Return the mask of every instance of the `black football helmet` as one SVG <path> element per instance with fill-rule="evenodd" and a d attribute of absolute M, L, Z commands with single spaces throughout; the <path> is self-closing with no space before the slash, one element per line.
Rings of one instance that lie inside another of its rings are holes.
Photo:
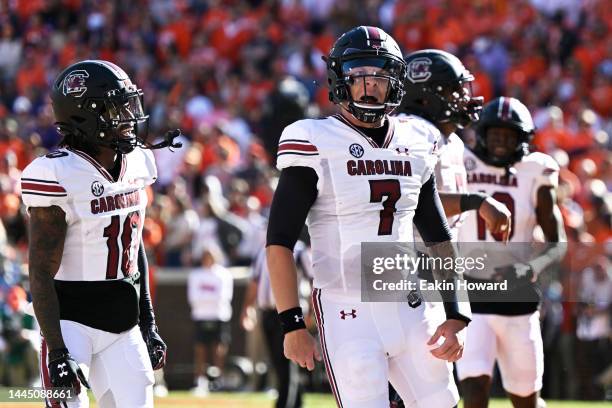
<path fill-rule="evenodd" d="M 521 160 L 523 156 L 529 154 L 529 146 L 535 132 L 535 126 L 531 115 L 527 107 L 517 99 L 510 97 L 498 97 L 485 105 L 482 111 L 480 119 L 475 127 L 477 138 L 477 142 L 474 152 L 477 156 L 487 164 L 499 167 L 507 167 Z M 513 129 L 518 132 L 518 138 L 516 148 L 511 156 L 504 158 L 497 157 L 487 151 L 487 142 L 486 144 L 487 130 L 489 127 L 497 127 Z"/>
<path fill-rule="evenodd" d="M 131 152 L 137 146 L 145 146 L 148 115 L 144 114 L 142 101 L 143 93 L 120 67 L 110 62 L 101 60 L 85 60 L 74 64 L 65 69 L 55 80 L 51 93 L 51 98 L 59 132 L 65 137 L 80 138 L 80 145 L 96 148 L 103 146 L 124 154 Z"/>
<path fill-rule="evenodd" d="M 426 118 L 434 124 L 448 122 L 455 123 L 460 129 L 477 120 L 483 104 L 484 98 L 480 97 L 472 97 L 471 83 L 474 77 L 457 57 L 445 51 L 434 49 L 424 49 L 408 54 L 405 59 L 407 66 L 407 74 L 404 88 L 406 93 L 403 99 L 400 112 L 417 115 Z"/>
<path fill-rule="evenodd" d="M 406 67 L 401 50 L 395 40 L 380 28 L 368 26 L 358 26 L 343 34 L 335 43 L 328 56 L 323 58 L 327 65 L 329 96 L 330 100 L 334 103 L 348 102 L 348 110 L 354 117 L 363 122 L 370 123 L 376 122 L 399 106 L 404 93 L 403 86 L 406 73 Z M 350 90 L 350 85 L 359 80 L 366 81 L 367 77 L 374 77 L 388 81 L 387 91 L 384 101 L 374 104 L 354 100 Z M 377 67 L 381 69 L 381 73 L 371 74 L 351 75 L 351 69 L 365 66 Z"/>

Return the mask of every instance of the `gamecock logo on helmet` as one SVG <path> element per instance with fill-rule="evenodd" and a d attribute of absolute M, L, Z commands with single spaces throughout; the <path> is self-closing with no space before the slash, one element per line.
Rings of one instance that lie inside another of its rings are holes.
<path fill-rule="evenodd" d="M 428 67 L 433 63 L 429 58 L 417 58 L 411 61 L 410 61 L 407 67 L 408 71 L 408 79 L 413 83 L 424 82 L 428 80 L 432 75 Z"/>
<path fill-rule="evenodd" d="M 75 97 L 82 97 L 87 90 L 87 86 L 85 85 L 85 81 L 89 76 L 88 72 L 84 70 L 77 70 L 69 73 L 65 78 L 63 84 L 63 94 L 66 96 L 71 95 Z"/>

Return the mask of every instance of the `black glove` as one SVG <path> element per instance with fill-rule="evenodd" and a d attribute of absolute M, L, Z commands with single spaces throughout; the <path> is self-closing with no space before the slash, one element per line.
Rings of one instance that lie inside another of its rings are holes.
<path fill-rule="evenodd" d="M 141 333 L 146 345 L 153 370 L 157 370 L 164 367 L 166 359 L 167 346 L 161 338 L 157 331 L 157 327 L 153 324 L 145 327 L 141 327 Z"/>
<path fill-rule="evenodd" d="M 86 388 L 91 388 L 81 369 L 76 362 L 70 355 L 66 348 L 51 350 L 48 355 L 49 357 L 49 361 L 48 366 L 50 379 L 53 387 L 64 388 L 72 388 L 76 394 L 80 394 L 80 386 L 81 382 Z"/>
<path fill-rule="evenodd" d="M 508 281 L 508 290 L 515 289 L 533 283 L 534 276 L 534 272 L 531 266 L 525 263 L 516 263 L 495 268 L 495 272 L 493 276 L 493 280 L 499 282 Z"/>

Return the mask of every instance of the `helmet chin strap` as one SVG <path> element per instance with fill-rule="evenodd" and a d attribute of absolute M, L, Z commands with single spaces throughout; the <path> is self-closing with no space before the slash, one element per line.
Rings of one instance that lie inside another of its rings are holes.
<path fill-rule="evenodd" d="M 133 151 L 138 144 L 138 140 L 136 136 L 132 137 L 134 138 L 126 139 L 121 137 L 116 128 L 110 127 L 100 132 L 104 134 L 104 137 L 99 137 L 98 140 L 97 145 L 111 149 L 119 153 L 123 154 L 127 154 Z"/>
<path fill-rule="evenodd" d="M 113 142 L 112 141 L 112 145 L 114 145 L 114 149 L 119 153 L 123 154 L 127 154 L 131 152 L 135 149 L 137 143 L 132 143 L 132 140 L 123 139 L 120 139 Z"/>
<path fill-rule="evenodd" d="M 374 108 L 374 109 L 363 108 L 358 106 L 353 102 L 349 102 L 349 105 L 347 111 L 356 119 L 362 122 L 369 123 L 374 123 L 381 120 L 384 116 L 386 112 L 386 108 L 383 104 L 381 109 Z"/>
<path fill-rule="evenodd" d="M 155 144 L 151 144 L 147 142 L 144 142 L 136 137 L 130 139 L 126 139 L 116 136 L 115 139 L 109 142 L 103 141 L 97 143 L 97 145 L 107 147 L 114 150 L 119 153 L 124 154 L 129 154 L 137 147 L 153 150 L 167 147 L 171 149 L 174 148 L 181 148 L 183 144 L 180 142 L 176 142 L 174 139 L 182 135 L 181 129 L 174 129 L 169 131 L 164 135 L 164 139 L 160 142 Z"/>

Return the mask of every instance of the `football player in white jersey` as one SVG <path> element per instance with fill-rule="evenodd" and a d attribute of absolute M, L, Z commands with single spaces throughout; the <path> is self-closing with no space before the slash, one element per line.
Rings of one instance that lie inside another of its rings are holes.
<path fill-rule="evenodd" d="M 565 246 L 554 243 L 566 241 L 561 214 L 556 202 L 559 167 L 550 156 L 537 152 L 529 153 L 529 145 L 535 129 L 532 118 L 526 106 L 516 99 L 509 97 L 500 97 L 486 104 L 476 128 L 478 144 L 474 151 L 466 151 L 464 159 L 468 177 L 468 189 L 473 192 L 483 192 L 504 203 L 512 212 L 512 225 L 508 246 L 504 247 L 503 256 L 513 256 L 516 260 L 506 264 L 490 257 L 488 265 L 493 273 L 490 278 L 509 281 L 515 289 L 504 293 L 497 293 L 493 302 L 472 302 L 473 321 L 469 328 L 466 349 L 462 360 L 456 363 L 467 408 L 487 407 L 493 367 L 496 359 L 500 369 L 503 385 L 515 408 L 535 408 L 538 403 L 538 393 L 542 386 L 543 364 L 543 350 L 539 322 L 539 293 L 534 286 L 538 274 L 562 258 Z M 482 219 L 474 213 L 470 213 L 459 231 L 459 243 L 489 242 L 486 251 L 504 238 L 497 234 L 490 234 L 485 230 Z M 515 254 L 521 256 L 534 240 L 534 230 L 538 225 L 541 229 L 547 243 L 545 249 L 536 255 L 518 259 Z M 527 302 L 514 300 L 532 300 Z"/>
<path fill-rule="evenodd" d="M 504 205 L 491 197 L 480 193 L 470 194 L 467 189 L 467 176 L 463 161 L 464 151 L 464 144 L 455 131 L 477 121 L 481 110 L 483 98 L 472 96 L 471 83 L 475 78 L 457 57 L 445 51 L 434 49 L 426 49 L 413 52 L 405 57 L 407 65 L 407 77 L 405 83 L 405 93 L 399 110 L 400 116 L 417 117 L 427 120 L 440 131 L 439 148 L 437 149 L 438 159 L 435 169 L 435 178 L 441 201 L 447 216 L 453 240 L 457 240 L 459 228 L 469 210 L 478 210 L 490 232 L 509 235 L 510 223 L 510 212 Z M 391 400 L 398 406 L 402 406 L 397 396 L 392 391 Z M 426 274 L 422 274 L 423 279 L 431 279 Z M 410 406 L 410 402 L 404 405 Z"/>
<path fill-rule="evenodd" d="M 70 65 L 56 79 L 50 92 L 58 130 L 63 137 L 58 150 L 36 159 L 24 169 L 21 180 L 22 196 L 30 216 L 29 271 L 34 310 L 44 338 L 41 353 L 41 372 L 44 388 L 70 387 L 74 398 L 65 401 L 46 399 L 49 407 L 89 407 L 87 394 L 81 385 L 90 386 L 100 407 L 153 407 L 153 369 L 160 369 L 165 363 L 166 347 L 157 331 L 148 288 L 148 270 L 141 237 L 147 201 L 146 187 L 157 179 L 157 171 L 152 153 L 142 148 L 176 147 L 172 140 L 178 133 L 169 133 L 165 141 L 155 146 L 147 144 L 140 131 L 147 120 L 142 107 L 142 93 L 121 68 L 107 61 L 87 60 Z"/>
<path fill-rule="evenodd" d="M 469 320 L 469 308 L 462 310 L 454 291 L 444 293 L 444 308 L 441 303 L 361 302 L 361 243 L 366 242 L 407 242 L 413 240 L 413 220 L 426 242 L 435 243 L 428 249 L 436 256 L 454 256 L 450 232 L 435 186 L 433 174 L 437 158 L 435 152 L 440 132 L 427 121 L 416 117 L 399 118 L 388 115 L 401 103 L 406 67 L 399 45 L 380 28 L 361 26 L 348 31 L 339 38 L 326 58 L 330 99 L 339 106 L 339 114 L 318 120 L 303 120 L 286 127 L 279 142 L 277 167 L 282 170 L 271 208 L 267 242 L 267 258 L 276 305 L 285 335 L 284 344 L 285 356 L 312 371 L 318 354 L 314 340 L 306 330 L 298 300 L 295 265 L 292 250 L 306 219 L 311 237 L 314 277 L 313 302 L 321 339 L 322 353 L 332 389 L 339 407 L 388 407 L 388 380 L 402 397 L 417 407 L 453 407 L 459 401 L 450 363 L 461 357 L 463 345 L 462 333 Z M 438 275 L 450 279 L 460 279 L 452 270 Z"/>
<path fill-rule="evenodd" d="M 453 239 L 457 239 L 458 229 L 466 215 L 465 211 L 476 210 L 483 217 L 489 230 L 493 233 L 508 233 L 510 213 L 504 205 L 491 197 L 480 194 L 470 194 L 467 189 L 467 176 L 463 162 L 464 144 L 455 131 L 477 121 L 482 108 L 483 98 L 472 96 L 471 82 L 475 79 L 456 56 L 444 51 L 435 49 L 426 49 L 413 52 L 406 56 L 407 70 L 407 79 L 405 83 L 405 93 L 399 113 L 424 118 L 438 128 L 441 134 L 438 151 L 439 160 L 436 165 L 435 174 L 437 187 L 453 235 Z"/>

